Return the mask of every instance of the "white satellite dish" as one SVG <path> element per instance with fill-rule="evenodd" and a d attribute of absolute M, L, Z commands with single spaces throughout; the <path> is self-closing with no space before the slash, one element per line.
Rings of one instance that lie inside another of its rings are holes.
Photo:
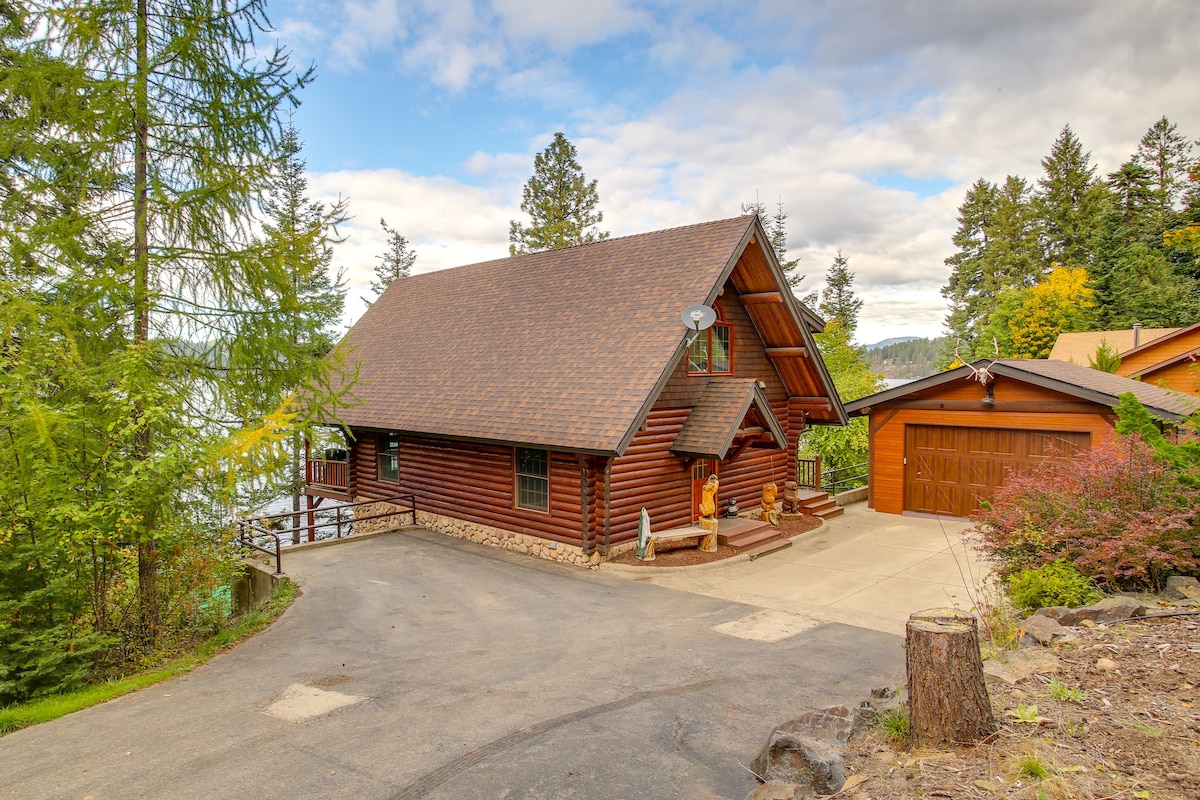
<path fill-rule="evenodd" d="M 693 305 L 683 310 L 681 317 L 682 323 L 690 330 L 699 331 L 709 329 L 717 321 L 717 314 L 714 309 L 705 305 Z"/>

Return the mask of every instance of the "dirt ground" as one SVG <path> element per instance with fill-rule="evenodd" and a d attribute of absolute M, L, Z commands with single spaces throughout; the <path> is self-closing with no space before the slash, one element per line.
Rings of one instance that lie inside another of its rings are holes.
<path fill-rule="evenodd" d="M 704 552 L 698 549 L 693 540 L 660 541 L 656 546 L 656 557 L 654 561 L 641 561 L 637 559 L 635 550 L 629 550 L 612 559 L 614 563 L 651 568 L 687 566 L 708 563 L 729 558 L 738 554 L 737 549 L 724 545 L 720 546 L 716 552 Z M 782 523 L 779 528 L 787 538 L 819 528 L 821 521 L 815 517 L 805 515 L 799 519 Z"/>
<path fill-rule="evenodd" d="M 980 746 L 949 752 L 915 752 L 897 747 L 876 727 L 850 743 L 845 758 L 848 781 L 837 797 L 877 800 L 916 797 L 983 798 L 1200 798 L 1200 616 L 1184 616 L 1090 629 L 1077 627 L 1081 640 L 1074 645 L 1053 648 L 1062 668 L 1056 675 L 1036 675 L 1014 686 L 989 680 L 989 693 L 1000 730 Z M 1065 690 L 1081 690 L 1070 699 Z"/>

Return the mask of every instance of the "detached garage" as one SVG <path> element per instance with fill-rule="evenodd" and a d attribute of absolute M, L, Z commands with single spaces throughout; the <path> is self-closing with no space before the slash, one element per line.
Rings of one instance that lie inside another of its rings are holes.
<path fill-rule="evenodd" d="M 872 508 L 885 513 L 920 512 L 966 517 L 1001 486 L 1009 473 L 1049 459 L 1070 458 L 1097 440 L 1112 435 L 1117 418 L 1113 410 L 1120 395 L 1131 391 L 1157 420 L 1172 428 L 1200 408 L 1198 398 L 1066 362 L 1045 360 L 983 360 L 846 404 L 849 415 L 869 417 L 870 442 L 868 503 Z"/>

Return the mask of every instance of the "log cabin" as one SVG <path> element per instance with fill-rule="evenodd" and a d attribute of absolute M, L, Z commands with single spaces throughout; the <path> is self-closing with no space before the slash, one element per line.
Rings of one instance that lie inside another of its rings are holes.
<path fill-rule="evenodd" d="M 983 360 L 846 403 L 847 414 L 869 418 L 868 506 L 885 513 L 920 512 L 966 518 L 985 500 L 991 497 L 1009 473 L 1048 459 L 1069 458 L 1101 438 L 1114 435 L 1117 418 L 1114 409 L 1123 393 L 1132 392 L 1163 427 L 1179 426 L 1200 409 L 1199 398 L 1067 362 L 1054 360 Z"/>
<path fill-rule="evenodd" d="M 813 340 L 824 323 L 793 296 L 758 218 L 751 215 L 508 258 L 408 277 L 393 282 L 341 342 L 357 401 L 325 421 L 348 430 L 346 461 L 310 458 L 305 491 L 312 503 L 324 498 L 358 502 L 414 495 L 421 524 L 436 531 L 590 566 L 636 538 L 640 509 L 647 508 L 654 530 L 690 525 L 696 517 L 700 487 L 712 473 L 719 475 L 721 507 L 733 498 L 742 509 L 757 506 L 763 485 L 796 476 L 797 437 L 810 424 L 846 424 L 847 418 Z M 716 311 L 716 323 L 701 331 L 685 328 L 682 311 L 701 303 Z"/>

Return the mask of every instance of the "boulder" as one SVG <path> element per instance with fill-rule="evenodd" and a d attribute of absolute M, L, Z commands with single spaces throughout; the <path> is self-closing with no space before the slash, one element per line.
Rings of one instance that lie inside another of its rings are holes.
<path fill-rule="evenodd" d="M 1200 582 L 1195 577 L 1187 576 L 1171 576 L 1167 578 L 1162 595 L 1166 600 L 1173 600 L 1200 599 Z"/>
<path fill-rule="evenodd" d="M 808 711 L 796 718 L 780 725 L 776 730 L 797 734 L 838 746 L 844 746 L 849 740 L 854 723 L 855 713 L 845 706 L 834 706 L 818 710 Z"/>
<path fill-rule="evenodd" d="M 1077 635 L 1050 616 L 1035 614 L 1024 620 L 1017 626 L 1021 634 L 1020 641 L 1022 645 L 1027 646 L 1041 645 L 1046 646 L 1058 641 L 1078 639 Z"/>
<path fill-rule="evenodd" d="M 1057 619 L 1060 624 L 1066 626 L 1079 626 L 1083 620 L 1089 620 L 1098 624 L 1106 624 L 1120 621 L 1141 615 L 1145 608 L 1144 602 L 1136 598 L 1124 596 L 1115 596 L 1106 598 L 1094 604 L 1074 609 L 1066 609 Z"/>
<path fill-rule="evenodd" d="M 770 736 L 767 743 L 752 764 L 751 770 L 764 781 L 780 781 L 799 785 L 818 794 L 828 795 L 838 792 L 845 782 L 845 771 L 839 747 L 807 736 L 777 728 Z"/>
<path fill-rule="evenodd" d="M 983 671 L 986 677 L 996 679 L 1008 684 L 1014 685 L 1034 674 L 1040 674 L 1058 672 L 1061 666 L 1057 658 L 1050 652 L 1040 649 L 1025 649 L 1013 651 L 999 651 L 983 662 Z"/>
<path fill-rule="evenodd" d="M 807 796 L 807 792 L 802 785 L 781 781 L 771 780 L 759 786 L 746 796 L 745 800 L 796 800 Z"/>

